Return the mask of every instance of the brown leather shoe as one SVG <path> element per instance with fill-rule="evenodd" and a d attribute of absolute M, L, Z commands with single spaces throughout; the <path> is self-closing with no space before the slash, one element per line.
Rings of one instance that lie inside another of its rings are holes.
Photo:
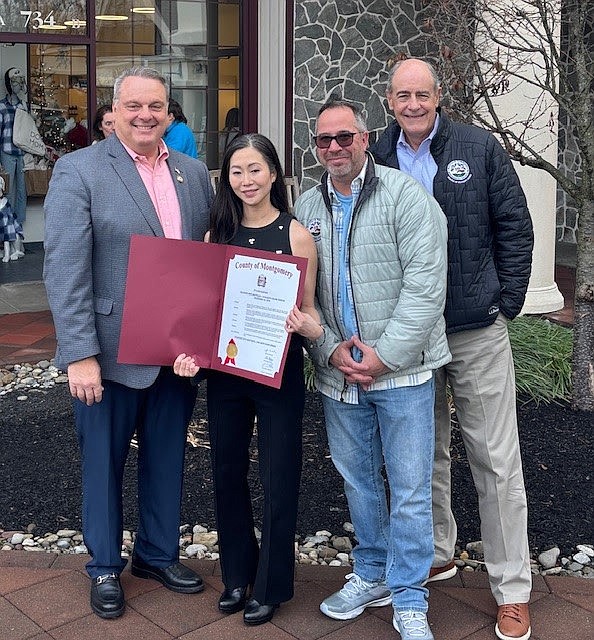
<path fill-rule="evenodd" d="M 439 581 L 446 580 L 455 576 L 457 572 L 457 568 L 453 560 L 449 562 L 449 563 L 442 567 L 431 567 L 428 579 L 424 582 L 427 583 Z"/>
<path fill-rule="evenodd" d="M 512 604 L 505 604 L 498 607 L 497 623 L 495 627 L 495 634 L 502 640 L 529 640 L 531 633 L 529 607 L 528 603 L 514 603 Z"/>

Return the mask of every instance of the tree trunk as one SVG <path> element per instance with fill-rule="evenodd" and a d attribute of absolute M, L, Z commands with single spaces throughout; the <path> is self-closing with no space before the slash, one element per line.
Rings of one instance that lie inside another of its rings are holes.
<path fill-rule="evenodd" d="M 574 327 L 572 369 L 573 409 L 594 412 L 594 200 L 590 198 L 584 202 L 579 211 L 579 229 L 577 249 L 576 280 L 574 311 Z"/>

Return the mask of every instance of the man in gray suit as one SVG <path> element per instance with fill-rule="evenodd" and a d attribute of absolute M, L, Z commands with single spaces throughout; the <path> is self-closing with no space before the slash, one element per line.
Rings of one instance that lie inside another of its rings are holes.
<path fill-rule="evenodd" d="M 117 364 L 130 240 L 131 234 L 202 240 L 208 226 L 209 209 L 213 194 L 206 165 L 166 147 L 161 138 L 168 123 L 168 89 L 165 79 L 151 68 L 131 68 L 114 81 L 115 134 L 100 143 L 66 155 L 56 163 L 45 204 L 45 255 L 44 278 L 58 340 L 56 363 L 68 372 L 81 454 L 83 489 L 83 538 L 92 558 L 86 567 L 91 580 L 91 608 L 102 618 L 116 618 L 124 612 L 124 598 L 119 576 L 127 562 L 121 558 L 122 526 L 122 476 L 132 434 L 136 432 L 139 444 L 138 461 L 139 523 L 131 569 L 133 575 L 155 579 L 173 591 L 192 594 L 204 589 L 201 578 L 178 561 L 179 522 L 186 429 L 193 410 L 196 390 L 187 380 L 174 375 L 171 367 Z"/>

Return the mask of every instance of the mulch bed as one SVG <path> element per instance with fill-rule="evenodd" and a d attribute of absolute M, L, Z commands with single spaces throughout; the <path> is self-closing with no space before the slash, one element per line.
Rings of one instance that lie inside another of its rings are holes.
<path fill-rule="evenodd" d="M 0 530 L 22 530 L 33 524 L 38 535 L 64 528 L 80 529 L 80 477 L 79 458 L 67 385 L 59 385 L 47 391 L 28 391 L 28 399 L 19 401 L 16 392 L 0 398 Z M 524 470 L 529 501 L 529 540 L 533 554 L 556 543 L 565 554 L 571 552 L 577 543 L 594 543 L 592 472 L 593 431 L 591 414 L 572 411 L 567 405 L 519 402 L 520 433 Z M 307 395 L 304 425 L 304 461 L 297 532 L 302 535 L 312 534 L 322 528 L 336 534 L 343 534 L 342 524 L 350 520 L 341 481 L 330 460 L 320 399 L 314 392 Z M 181 522 L 215 528 L 204 394 L 203 388 L 199 394 L 186 453 L 186 470 Z M 454 428 L 452 448 L 453 498 L 461 545 L 480 539 L 476 495 L 459 432 Z M 125 527 L 134 530 L 136 526 L 136 452 L 132 447 L 125 479 Z M 254 463 L 251 474 L 256 518 L 260 517 L 262 498 L 257 479 L 257 467 Z"/>

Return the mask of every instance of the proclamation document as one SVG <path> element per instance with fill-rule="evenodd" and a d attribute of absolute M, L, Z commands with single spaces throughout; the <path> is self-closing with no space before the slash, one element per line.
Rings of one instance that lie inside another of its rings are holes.
<path fill-rule="evenodd" d="M 221 315 L 217 355 L 212 367 L 218 370 L 227 371 L 234 368 L 242 369 L 251 377 L 263 383 L 268 377 L 272 382 L 283 369 L 289 337 L 285 329 L 286 318 L 298 298 L 300 291 L 300 268 L 293 257 L 273 254 L 263 258 L 263 252 L 251 256 L 246 249 L 231 247 L 234 251 L 228 259 L 224 298 Z"/>
<path fill-rule="evenodd" d="M 306 258 L 226 245 L 134 235 L 131 242 L 118 362 L 131 364 L 172 365 L 178 353 L 192 354 L 200 367 L 218 370 L 244 377 L 277 388 L 281 386 L 285 360 L 291 336 L 285 331 L 285 320 L 294 304 L 301 305 L 307 264 Z"/>

